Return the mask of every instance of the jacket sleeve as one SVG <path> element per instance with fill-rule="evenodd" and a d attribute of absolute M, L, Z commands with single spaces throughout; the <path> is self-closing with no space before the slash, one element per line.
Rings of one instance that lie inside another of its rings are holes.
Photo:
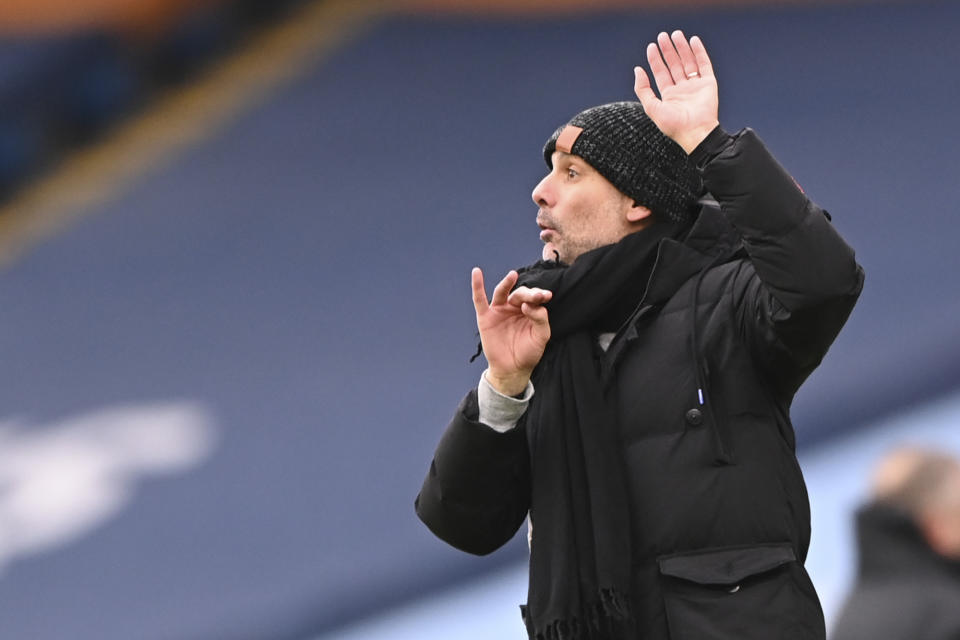
<path fill-rule="evenodd" d="M 525 429 L 522 424 L 502 434 L 477 421 L 478 410 L 476 390 L 472 390 L 461 403 L 438 444 L 433 460 L 415 504 L 416 514 L 435 535 L 460 550 L 480 555 L 491 553 L 511 539 L 523 522 L 529 509 L 529 458 Z"/>
<path fill-rule="evenodd" d="M 864 274 L 851 249 L 832 226 L 829 215 L 809 199 L 795 181 L 779 164 L 752 130 L 746 129 L 731 137 L 719 128 L 694 153 L 700 153 L 705 184 L 729 220 L 739 231 L 750 259 L 749 265 L 738 274 L 734 293 L 739 325 L 760 367 L 780 383 L 783 391 L 792 394 L 819 363 L 847 319 L 862 289 Z"/>

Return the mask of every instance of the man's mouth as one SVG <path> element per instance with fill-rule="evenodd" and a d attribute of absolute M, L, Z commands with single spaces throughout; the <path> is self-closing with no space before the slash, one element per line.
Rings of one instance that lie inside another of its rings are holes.
<path fill-rule="evenodd" d="M 557 233 L 551 222 L 547 217 L 542 214 L 537 216 L 536 224 L 541 229 L 540 238 L 543 242 L 548 242 L 550 236 L 551 236 Z"/>

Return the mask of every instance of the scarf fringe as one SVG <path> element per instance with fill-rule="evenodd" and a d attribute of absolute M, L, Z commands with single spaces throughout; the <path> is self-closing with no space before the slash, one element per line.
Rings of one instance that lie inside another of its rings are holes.
<path fill-rule="evenodd" d="M 599 590 L 600 596 L 600 603 L 602 610 L 604 616 L 616 620 L 624 620 L 629 618 L 631 614 L 629 601 L 625 594 L 618 590 L 605 588 Z"/>
<path fill-rule="evenodd" d="M 538 629 L 533 629 L 533 622 L 528 613 L 527 607 L 521 607 L 530 640 L 591 640 L 595 633 L 610 634 L 615 623 L 622 623 L 632 619 L 628 597 L 623 593 L 614 589 L 603 588 L 598 591 L 599 599 L 587 607 L 584 617 L 575 616 L 555 620 Z"/>

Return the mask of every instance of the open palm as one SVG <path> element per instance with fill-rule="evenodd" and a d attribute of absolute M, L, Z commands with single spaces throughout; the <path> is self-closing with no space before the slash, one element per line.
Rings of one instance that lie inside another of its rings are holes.
<path fill-rule="evenodd" d="M 647 48 L 647 59 L 660 96 L 656 95 L 643 68 L 636 66 L 634 90 L 648 115 L 663 133 L 674 140 L 689 153 L 718 125 L 718 92 L 717 83 L 709 57 L 700 39 L 695 36 L 688 41 L 682 32 L 678 30 L 671 35 L 664 33 L 659 34 L 657 43 L 650 43 Z"/>

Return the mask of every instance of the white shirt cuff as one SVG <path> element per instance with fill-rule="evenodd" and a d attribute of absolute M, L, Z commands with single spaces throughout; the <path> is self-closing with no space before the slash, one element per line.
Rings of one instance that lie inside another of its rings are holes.
<path fill-rule="evenodd" d="M 518 398 L 504 395 L 495 389 L 487 380 L 484 371 L 478 385 L 478 395 L 479 421 L 497 431 L 503 433 L 514 428 L 525 411 L 534 392 L 533 382 L 528 382 L 522 397 Z"/>

